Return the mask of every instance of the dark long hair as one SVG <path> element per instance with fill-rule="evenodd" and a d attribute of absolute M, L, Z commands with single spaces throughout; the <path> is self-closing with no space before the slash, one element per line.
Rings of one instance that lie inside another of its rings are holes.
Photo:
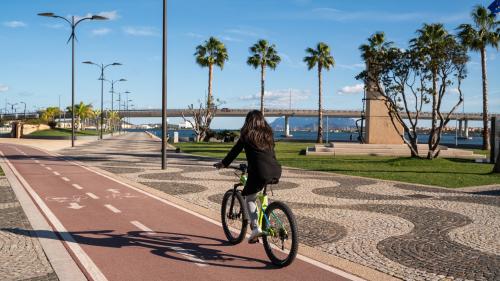
<path fill-rule="evenodd" d="M 274 148 L 274 138 L 272 129 L 266 121 L 261 111 L 257 110 L 253 110 L 248 113 L 246 117 L 245 122 L 240 132 L 240 137 L 246 142 L 261 150 L 270 150 Z"/>

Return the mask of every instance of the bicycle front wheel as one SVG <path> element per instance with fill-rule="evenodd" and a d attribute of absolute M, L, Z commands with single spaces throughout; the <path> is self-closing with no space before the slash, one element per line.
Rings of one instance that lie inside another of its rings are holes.
<path fill-rule="evenodd" d="M 221 218 L 224 232 L 226 237 L 231 244 L 237 244 L 243 241 L 245 237 L 248 223 L 247 216 L 244 199 L 239 191 L 229 190 L 224 194 L 222 202 L 221 214 Z"/>
<path fill-rule="evenodd" d="M 281 202 L 275 201 L 268 206 L 265 212 L 267 219 L 263 223 L 266 234 L 263 239 L 264 248 L 267 255 L 273 264 L 282 267 L 290 265 L 296 257 L 298 249 L 298 240 L 296 220 L 292 212 L 288 206 Z"/>

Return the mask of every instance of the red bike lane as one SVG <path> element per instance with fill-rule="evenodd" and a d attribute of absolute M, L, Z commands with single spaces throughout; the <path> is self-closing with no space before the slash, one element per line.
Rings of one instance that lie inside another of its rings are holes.
<path fill-rule="evenodd" d="M 261 244 L 249 244 L 245 242 L 235 246 L 228 244 L 220 224 L 176 206 L 169 202 L 85 168 L 77 164 L 30 147 L 1 144 L 0 148 L 16 174 L 39 208 L 52 225 L 60 234 L 75 259 L 89 279 L 98 280 L 193 280 L 199 278 L 206 280 L 349 280 L 358 279 L 354 277 L 348 279 L 339 275 L 350 277 L 340 271 L 327 266 L 310 263 L 298 258 L 290 266 L 283 268 L 274 267 L 267 257 Z"/>

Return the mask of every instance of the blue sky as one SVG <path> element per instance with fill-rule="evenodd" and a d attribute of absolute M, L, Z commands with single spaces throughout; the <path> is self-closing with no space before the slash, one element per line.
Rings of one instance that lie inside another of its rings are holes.
<path fill-rule="evenodd" d="M 306 0 L 255 0 L 251 1 L 229 0 L 170 0 L 168 20 L 169 46 L 168 52 L 169 58 L 168 72 L 169 108 L 180 108 L 197 101 L 206 94 L 208 71 L 196 65 L 193 54 L 196 46 L 211 36 L 216 36 L 226 44 L 230 58 L 222 71 L 216 70 L 214 78 L 214 95 L 227 102 L 226 107 L 250 107 L 258 105 L 259 72 L 247 66 L 248 48 L 261 37 L 275 44 L 283 60 L 276 71 L 267 73 L 266 89 L 270 94 L 266 102 L 269 107 L 288 107 L 290 90 L 292 94 L 292 107 L 317 108 L 317 90 L 316 73 L 308 70 L 302 62 L 306 49 L 322 40 L 331 46 L 337 66 L 324 75 L 324 109 L 360 109 L 362 96 L 354 76 L 364 68 L 357 48 L 375 31 L 384 31 L 389 39 L 404 48 L 417 30 L 424 23 L 442 22 L 452 32 L 461 23 L 470 21 L 469 14 L 472 7 L 477 4 L 488 5 L 490 1 L 467 1 L 463 0 L 443 1 L 407 1 L 385 0 L 374 1 Z M 29 109 L 57 105 L 60 94 L 63 107 L 70 103 L 71 79 L 71 48 L 65 43 L 70 33 L 66 23 L 61 20 L 36 16 L 40 12 L 52 12 L 64 16 L 102 13 L 113 20 L 102 22 L 85 22 L 78 26 L 76 52 L 77 70 L 76 86 L 77 100 L 99 105 L 100 93 L 99 72 L 97 67 L 80 63 L 87 60 L 106 63 L 121 62 L 123 66 L 107 68 L 107 79 L 128 79 L 117 87 L 117 91 L 131 91 L 130 97 L 137 108 L 159 108 L 161 101 L 161 32 L 162 0 L 110 0 L 38 1 L 18 0 L 14 1 L 2 1 L 0 20 L 0 108 L 6 100 L 11 103 L 27 102 Z M 466 99 L 465 111 L 481 112 L 481 91 L 479 54 L 470 52 L 469 76 L 463 85 Z M 500 67 L 497 50 L 489 49 L 488 68 L 490 96 L 490 110 L 500 112 Z M 222 119 L 215 122 L 214 127 L 238 127 L 242 119 Z M 110 107 L 111 96 L 107 94 L 104 107 Z"/>

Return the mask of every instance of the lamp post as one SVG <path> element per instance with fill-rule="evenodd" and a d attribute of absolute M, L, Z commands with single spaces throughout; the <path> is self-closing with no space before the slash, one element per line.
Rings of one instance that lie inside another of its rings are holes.
<path fill-rule="evenodd" d="M 26 103 L 21 101 L 20 103 L 25 105 L 24 106 L 23 119 L 26 120 Z"/>
<path fill-rule="evenodd" d="M 121 107 L 122 109 L 121 96 L 123 94 L 127 94 L 127 98 L 130 92 L 128 91 L 124 91 L 126 92 L 119 92 L 119 97 L 117 101 L 118 101 L 119 108 L 118 109 L 118 115 L 120 118 L 121 114 Z M 121 134 L 122 130 L 122 123 L 123 125 L 121 118 L 119 120 L 119 131 Z M 124 105 L 123 107 L 125 107 Z"/>
<path fill-rule="evenodd" d="M 119 66 L 123 64 L 115 62 L 110 64 L 104 65 L 103 63 L 99 64 L 95 63 L 91 61 L 85 61 L 82 63 L 87 64 L 89 64 L 94 65 L 100 68 L 101 72 L 101 76 L 100 76 L 99 80 L 101 80 L 101 114 L 100 119 L 101 123 L 100 134 L 100 138 L 102 141 L 103 137 L 104 118 L 103 101 L 103 93 L 104 75 L 104 71 L 107 67 L 112 66 Z"/>
<path fill-rule="evenodd" d="M 85 20 L 107 20 L 108 18 L 101 16 L 97 15 L 93 15 L 88 17 L 84 17 L 75 21 L 75 16 L 71 16 L 71 21 L 64 17 L 53 14 L 55 13 L 40 13 L 37 15 L 47 17 L 58 18 L 63 20 L 67 22 L 71 27 L 71 34 L 67 42 L 68 43 L 71 39 L 72 47 L 72 102 L 71 106 L 72 112 L 71 116 L 72 122 L 71 126 L 72 130 L 71 144 L 74 148 L 75 135 L 74 118 L 75 118 L 74 113 L 75 108 L 74 104 L 75 96 L 75 66 L 74 62 L 75 58 L 75 40 L 76 36 L 75 34 L 75 30 L 78 24 Z"/>
<path fill-rule="evenodd" d="M 167 138 L 167 115 L 166 111 L 167 103 L 167 0 L 163 0 L 163 21 L 162 26 L 163 30 L 162 59 L 162 150 L 162 154 L 161 167 L 164 171 L 167 167 L 167 159 L 166 148 L 167 142 L 166 144 Z"/>
<path fill-rule="evenodd" d="M 103 81 L 106 81 L 110 83 L 111 85 L 111 91 L 110 91 L 112 95 L 111 100 L 111 112 L 115 111 L 114 110 L 114 85 L 118 82 L 124 82 L 128 80 L 121 78 L 123 79 L 115 80 L 109 80 L 103 79 Z M 111 131 L 112 136 L 114 132 L 114 131 L 114 125 Z"/>
<path fill-rule="evenodd" d="M 8 103 L 6 104 L 11 106 L 11 114 L 14 114 L 14 110 L 16 105 L 18 104 L 16 103 L 11 104 L 13 103 Z"/>

